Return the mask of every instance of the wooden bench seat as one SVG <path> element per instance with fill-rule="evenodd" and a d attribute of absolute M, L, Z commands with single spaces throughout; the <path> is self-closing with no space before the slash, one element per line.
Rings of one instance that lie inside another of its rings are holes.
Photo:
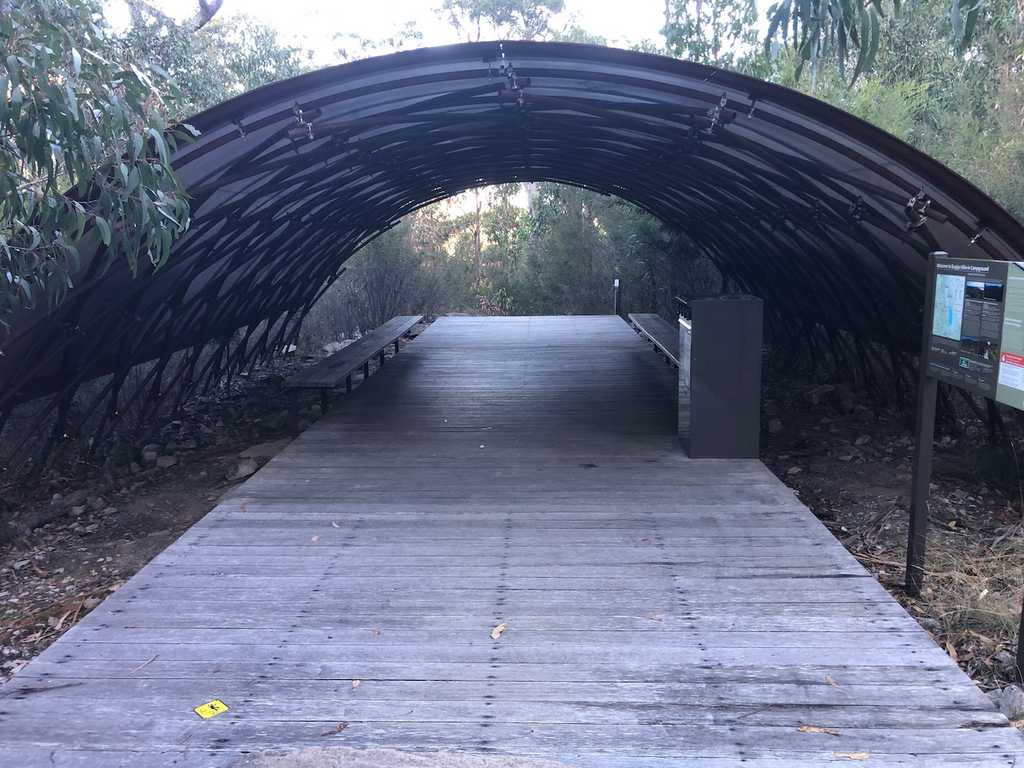
<path fill-rule="evenodd" d="M 630 322 L 639 333 L 650 341 L 669 362 L 677 367 L 679 366 L 679 326 L 668 322 L 659 315 L 650 313 L 632 313 L 628 315 Z"/>
<path fill-rule="evenodd" d="M 369 375 L 369 361 L 377 355 L 382 366 L 386 348 L 393 343 L 396 355 L 399 350 L 399 339 L 422 320 L 422 315 L 395 316 L 338 352 L 288 378 L 284 386 L 289 389 L 320 389 L 326 410 L 328 391 L 345 384 L 347 392 L 352 390 L 351 375 L 362 365 L 364 378 Z"/>

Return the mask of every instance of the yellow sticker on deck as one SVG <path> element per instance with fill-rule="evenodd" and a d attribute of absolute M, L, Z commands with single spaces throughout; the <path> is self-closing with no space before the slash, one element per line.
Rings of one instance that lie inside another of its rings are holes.
<path fill-rule="evenodd" d="M 224 702 L 218 699 L 215 699 L 194 708 L 194 712 L 203 719 L 208 719 L 227 711 L 229 708 Z"/>

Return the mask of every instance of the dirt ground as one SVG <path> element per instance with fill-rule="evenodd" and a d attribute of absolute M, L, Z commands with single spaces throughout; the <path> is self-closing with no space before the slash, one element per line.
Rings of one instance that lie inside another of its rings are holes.
<path fill-rule="evenodd" d="M 908 417 L 892 409 L 876 409 L 869 398 L 844 389 L 792 381 L 771 384 L 765 406 L 764 460 L 986 691 L 1013 683 L 1015 642 L 1024 585 L 1024 531 L 1021 524 L 1021 485 L 1015 469 L 999 465 L 1005 451 L 988 448 L 980 425 L 965 428 L 959 437 L 944 437 L 937 447 L 926 588 L 920 600 L 908 598 L 902 590 L 912 443 Z M 162 429 L 157 466 L 127 468 L 110 489 L 97 480 L 58 479 L 5 502 L 23 517 L 57 502 L 63 512 L 59 518 L 0 546 L 0 681 L 15 673 L 214 506 L 220 496 L 259 467 L 289 440 L 287 410 L 290 400 L 281 387 L 284 374 L 309 360 L 289 359 L 234 382 L 231 388 L 191 403 L 183 420 L 169 423 Z M 320 415 L 316 395 L 301 401 L 301 424 L 308 424 Z M 1010 479 L 1001 486 L 981 479 L 995 476 Z"/>

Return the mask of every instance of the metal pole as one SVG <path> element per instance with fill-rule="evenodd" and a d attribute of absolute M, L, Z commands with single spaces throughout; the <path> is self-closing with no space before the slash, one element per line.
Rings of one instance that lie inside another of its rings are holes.
<path fill-rule="evenodd" d="M 613 314 L 621 316 L 621 287 L 619 278 L 615 278 L 613 282 Z"/>
<path fill-rule="evenodd" d="M 936 255 L 946 255 L 940 252 L 934 252 L 929 255 L 924 310 L 922 318 L 922 340 L 919 362 L 919 376 L 916 409 L 916 432 L 909 526 L 905 585 L 907 593 L 912 596 L 919 596 L 924 574 L 928 517 L 928 500 L 931 475 L 937 390 L 938 380 L 927 375 L 927 363 L 935 296 Z"/>
<path fill-rule="evenodd" d="M 1024 606 L 1022 606 L 1020 627 L 1018 633 L 1018 641 L 1016 661 L 1016 678 L 1018 682 L 1024 684 Z"/>

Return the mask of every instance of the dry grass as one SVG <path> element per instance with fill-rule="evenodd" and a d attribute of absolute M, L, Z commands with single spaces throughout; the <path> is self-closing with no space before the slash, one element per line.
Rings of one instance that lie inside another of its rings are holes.
<path fill-rule="evenodd" d="M 1018 526 L 996 543 L 968 535 L 933 534 L 928 559 L 927 581 L 919 600 L 903 599 L 918 617 L 931 620 L 921 622 L 973 678 L 987 688 L 1010 684 L 1013 680 L 1013 668 L 1000 661 L 999 652 L 1014 654 L 1021 609 L 1021 596 L 1024 590 L 1024 536 Z"/>

